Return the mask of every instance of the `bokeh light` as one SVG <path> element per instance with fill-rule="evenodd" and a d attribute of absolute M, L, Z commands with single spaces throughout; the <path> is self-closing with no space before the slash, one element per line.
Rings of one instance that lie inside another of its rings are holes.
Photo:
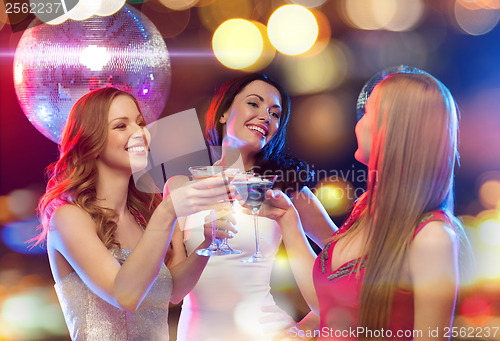
<path fill-rule="evenodd" d="M 199 7 L 197 8 L 199 17 L 203 25 L 209 30 L 213 32 L 224 22 L 235 18 L 251 20 L 253 9 L 252 1 L 248 0 L 233 0 L 229 1 L 225 0 L 217 0 L 207 6 Z"/>
<path fill-rule="evenodd" d="M 9 200 L 8 196 L 0 196 L 0 225 L 2 225 L 18 219 L 18 217 L 11 210 L 9 206 Z"/>
<path fill-rule="evenodd" d="M 82 20 L 86 20 L 92 16 L 100 9 L 102 0 L 79 0 L 78 4 L 74 8 L 68 12 L 69 19 L 77 20 L 81 21 Z"/>
<path fill-rule="evenodd" d="M 500 9 L 500 1 L 496 0 L 456 0 L 464 7 L 472 10 L 479 9 Z"/>
<path fill-rule="evenodd" d="M 2 30 L 3 26 L 9 22 L 8 19 L 8 17 L 6 11 L 4 2 L 0 2 L 0 30 Z"/>
<path fill-rule="evenodd" d="M 252 23 L 246 20 L 240 19 L 232 19 L 223 23 L 216 31 L 213 36 L 212 45 L 216 58 L 224 65 L 230 68 L 237 69 L 245 68 L 255 63 L 261 54 L 263 49 L 263 40 L 259 29 Z"/>
<path fill-rule="evenodd" d="M 42 254 L 46 252 L 45 249 L 39 246 L 34 247 L 27 241 L 37 236 L 37 229 L 41 224 L 39 218 L 33 218 L 29 220 L 13 222 L 5 225 L 1 231 L 2 242 L 10 249 L 18 253 L 29 254 Z"/>
<path fill-rule="evenodd" d="M 295 280 L 289 262 L 287 254 L 285 249 L 281 246 L 275 256 L 272 273 L 272 289 L 277 290 L 283 291 L 291 289 L 295 286 Z"/>
<path fill-rule="evenodd" d="M 141 15 L 148 18 L 155 23 L 156 27 L 164 38 L 173 38 L 184 32 L 188 25 L 191 17 L 191 10 L 180 11 L 171 9 L 164 6 L 160 3 L 155 1 L 148 1 L 141 6 Z"/>
<path fill-rule="evenodd" d="M 377 0 L 344 0 L 343 4 L 344 14 L 347 22 L 353 27 L 368 30 L 375 30 L 383 28 L 391 19 L 395 12 L 395 1 L 391 0 L 382 2 Z M 376 16 L 378 12 L 379 16 Z"/>
<path fill-rule="evenodd" d="M 198 1 L 199 0 L 160 0 L 158 1 L 166 7 L 171 9 L 180 11 L 181 10 L 185 10 L 195 6 Z"/>
<path fill-rule="evenodd" d="M 207 6 L 212 4 L 217 0 L 199 0 L 196 4 L 195 6 L 198 7 L 202 7 Z"/>
<path fill-rule="evenodd" d="M 252 72 L 260 71 L 268 66 L 273 60 L 276 53 L 276 49 L 274 47 L 271 43 L 267 34 L 267 27 L 263 24 L 259 22 L 253 21 L 252 22 L 258 29 L 261 35 L 263 43 L 262 51 L 260 55 L 256 61 L 252 64 L 246 68 L 242 68 L 243 71 Z"/>
<path fill-rule="evenodd" d="M 318 27 L 318 35 L 315 43 L 309 50 L 304 53 L 304 55 L 309 56 L 315 55 L 323 51 L 327 47 L 330 42 L 331 38 L 331 26 L 328 17 L 322 12 L 318 10 L 311 10 L 315 17 Z"/>
<path fill-rule="evenodd" d="M 285 0 L 289 3 L 290 3 L 302 6 L 308 8 L 312 8 L 319 7 L 325 3 L 327 1 L 325 0 Z"/>
<path fill-rule="evenodd" d="M 393 31 L 407 31 L 415 27 L 422 18 L 424 13 L 424 5 L 422 0 L 398 0 L 395 13 L 392 19 L 385 25 L 385 29 Z"/>
<path fill-rule="evenodd" d="M 463 31 L 471 35 L 482 35 L 491 31 L 498 23 L 500 19 L 500 11 L 482 8 L 472 9 L 464 7 L 461 2 L 457 0 L 455 3 L 454 13 L 456 21 Z"/>
<path fill-rule="evenodd" d="M 480 188 L 478 193 L 480 202 L 484 207 L 489 209 L 497 207 L 500 201 L 500 181 L 492 179 L 493 180 L 488 180 L 481 184 Z"/>
<path fill-rule="evenodd" d="M 311 162 L 322 163 L 333 160 L 339 160 L 351 153 L 350 146 L 354 137 L 354 114 L 350 116 L 345 114 L 349 109 L 350 104 L 346 98 L 340 94 L 337 96 L 330 94 L 321 94 L 321 95 L 309 96 L 295 101 L 294 106 L 293 119 L 290 123 L 290 134 L 294 134 L 294 149 L 298 155 L 303 155 L 308 157 Z"/>
<path fill-rule="evenodd" d="M 315 55 L 306 54 L 301 56 L 293 57 L 282 57 L 279 64 L 286 87 L 291 95 L 297 95 L 312 94 L 336 88 L 345 80 L 349 67 L 344 45 L 336 41 L 335 40 L 322 51 Z"/>
<path fill-rule="evenodd" d="M 482 243 L 486 244 L 490 246 L 498 246 L 500 243 L 500 221 L 496 220 L 486 220 L 479 225 L 479 233 Z"/>
<path fill-rule="evenodd" d="M 277 50 L 284 54 L 291 55 L 295 55 L 303 53 L 310 49 L 316 41 L 318 34 L 318 25 L 314 16 L 311 12 L 302 6 L 294 5 L 286 5 L 277 9 L 271 16 L 268 22 L 268 33 L 270 40 Z"/>
<path fill-rule="evenodd" d="M 322 180 L 321 180 L 315 188 L 314 193 L 330 216 L 340 216 L 345 215 L 349 208 L 355 200 L 355 190 L 353 185 L 348 181 L 335 176 L 331 176 Z"/>
<path fill-rule="evenodd" d="M 41 194 L 33 190 L 25 189 L 18 189 L 9 193 L 7 200 L 7 205 L 10 211 L 14 213 L 18 217 L 21 219 L 27 219 L 32 217 L 36 215 L 36 209 L 40 195 Z"/>
<path fill-rule="evenodd" d="M 4 338 L 7 340 L 37 340 L 44 337 L 67 335 L 67 329 L 61 312 L 56 300 L 53 300 L 53 288 L 49 286 L 47 287 L 31 288 L 23 292 L 9 297 L 0 303 L 0 326 L 8 328 L 0 328 L 0 339 Z"/>
<path fill-rule="evenodd" d="M 385 29 L 395 31 L 404 31 L 409 30 L 414 27 L 423 16 L 424 6 L 421 0 L 343 0 L 341 5 L 342 13 L 347 23 L 356 28 L 367 30 L 372 30 Z"/>
<path fill-rule="evenodd" d="M 472 264 L 466 264 L 466 271 L 465 285 L 475 284 L 488 285 L 488 283 L 497 283 L 500 279 L 500 267 L 497 265 L 500 261 L 500 228 L 500 212 L 496 210 L 484 210 L 474 217 L 470 216 L 466 216 L 462 217 L 464 228 L 470 242 L 475 259 L 475 269 L 469 266 Z"/>

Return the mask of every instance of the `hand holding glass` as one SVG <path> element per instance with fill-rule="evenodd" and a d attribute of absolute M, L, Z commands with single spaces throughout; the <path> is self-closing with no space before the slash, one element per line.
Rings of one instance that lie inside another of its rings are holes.
<path fill-rule="evenodd" d="M 251 209 L 254 219 L 255 238 L 256 246 L 256 250 L 253 256 L 241 262 L 258 262 L 265 259 L 260 250 L 258 223 L 258 217 L 259 211 L 265 199 L 267 190 L 271 189 L 277 177 L 276 175 L 257 175 L 245 173 L 238 173 L 232 183 L 236 186 L 236 190 L 246 204 Z"/>
<path fill-rule="evenodd" d="M 227 168 L 220 166 L 199 166 L 189 168 L 194 180 L 199 180 L 210 177 L 219 176 L 224 178 L 227 186 L 239 171 L 237 168 Z M 216 215 L 214 210 L 211 210 L 212 220 L 212 241 L 208 248 L 197 250 L 196 253 L 200 255 L 205 256 L 237 254 L 241 253 L 241 251 L 232 249 L 227 242 L 227 238 L 224 238 L 221 245 L 218 244 L 216 238 Z M 232 205 L 233 199 L 228 197 L 228 200 Z"/>

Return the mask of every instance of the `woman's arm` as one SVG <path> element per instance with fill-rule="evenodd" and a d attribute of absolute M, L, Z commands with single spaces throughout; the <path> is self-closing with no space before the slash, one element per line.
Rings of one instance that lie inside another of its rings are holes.
<path fill-rule="evenodd" d="M 172 228 L 175 218 L 165 202 L 159 206 L 152 216 L 147 228 L 133 252 L 121 266 L 108 249 L 104 245 L 97 235 L 95 222 L 85 210 L 73 205 L 65 205 L 56 210 L 52 216 L 49 234 L 48 248 L 61 254 L 91 291 L 109 303 L 119 308 L 129 311 L 135 311 L 142 301 L 158 273 L 170 241 Z"/>
<path fill-rule="evenodd" d="M 195 287 L 210 257 L 197 255 L 194 251 L 187 257 L 184 242 L 183 230 L 185 222 L 185 218 L 180 218 L 176 226 L 172 239 L 173 255 L 171 260 L 167 265 L 171 273 L 173 280 L 173 287 L 170 302 L 177 304 Z M 169 179 L 165 185 L 164 196 L 167 196 L 172 191 L 184 185 L 189 180 L 185 177 L 181 177 L 177 176 Z M 205 217 L 204 232 L 205 240 L 198 246 L 197 250 L 206 248 L 210 245 L 211 239 L 211 233 L 212 215 L 210 214 Z M 216 232 L 218 238 L 230 237 L 222 228 L 226 230 L 230 230 L 235 233 L 238 232 L 228 222 L 216 221 L 216 225 L 222 229 Z M 230 212 L 229 209 L 220 208 L 217 212 L 218 218 L 222 215 L 226 216 L 225 212 Z"/>
<path fill-rule="evenodd" d="M 318 302 L 312 276 L 314 263 L 316 256 L 305 236 L 299 215 L 290 201 L 282 191 L 269 191 L 266 193 L 267 199 L 260 211 L 260 215 L 276 220 L 280 226 L 283 238 L 283 242 L 286 249 L 290 265 L 298 286 L 304 298 L 311 309 L 314 313 L 319 314 Z"/>
<path fill-rule="evenodd" d="M 54 212 L 51 221 L 51 227 L 48 238 L 48 248 L 51 253 L 60 253 L 91 291 L 109 303 L 119 308 L 129 311 L 135 311 L 143 300 L 157 276 L 165 258 L 172 234 L 173 227 L 178 215 L 185 215 L 219 205 L 217 202 L 227 196 L 227 189 L 222 179 L 212 178 L 188 185 L 165 198 L 156 209 L 134 250 L 121 266 L 118 262 L 104 245 L 97 235 L 95 222 L 85 210 L 74 205 L 64 205 Z"/>
<path fill-rule="evenodd" d="M 323 206 L 318 199 L 306 185 L 298 192 L 292 192 L 291 197 L 294 205 L 299 214 L 301 223 L 307 236 L 312 239 L 315 243 L 323 249 L 333 234 L 337 229 L 337 227 L 331 219 Z"/>
<path fill-rule="evenodd" d="M 409 248 L 409 259 L 410 275 L 414 293 L 415 306 L 414 323 L 414 330 L 422 332 L 422 337 L 415 337 L 414 341 L 431 340 L 450 340 L 443 335 L 446 327 L 451 327 L 454 312 L 458 281 L 458 237 L 453 229 L 442 222 L 434 221 L 427 224 L 416 236 Z M 439 330 L 439 337 L 430 338 L 428 330 Z"/>

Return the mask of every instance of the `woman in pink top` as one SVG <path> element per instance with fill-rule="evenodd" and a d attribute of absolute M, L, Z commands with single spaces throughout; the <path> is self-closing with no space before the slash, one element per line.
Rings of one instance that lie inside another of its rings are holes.
<path fill-rule="evenodd" d="M 414 72 L 400 71 L 381 78 L 367 100 L 364 114 L 355 128 L 358 144 L 354 158 L 368 166 L 368 190 L 357 202 L 351 215 L 318 256 L 314 255 L 304 237 L 297 212 L 285 196 L 276 191 L 268 193 L 269 199 L 261 212 L 279 222 L 294 274 L 304 297 L 314 312 L 320 315 L 320 329 L 309 331 L 304 336 L 315 336 L 322 340 L 362 340 L 385 339 L 416 340 L 445 340 L 452 322 L 458 285 L 458 255 L 462 241 L 467 242 L 461 226 L 453 214 L 453 184 L 455 162 L 457 155 L 458 109 L 449 91 L 439 80 L 419 70 Z M 291 330 L 292 336 L 304 335 L 296 330 Z"/>

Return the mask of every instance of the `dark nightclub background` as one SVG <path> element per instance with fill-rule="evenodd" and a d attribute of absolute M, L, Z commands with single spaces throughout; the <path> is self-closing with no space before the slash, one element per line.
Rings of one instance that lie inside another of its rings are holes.
<path fill-rule="evenodd" d="M 450 89 L 461 110 L 460 139 L 461 166 L 456 175 L 456 213 L 463 221 L 476 255 L 478 266 L 477 276 L 468 280 L 479 287 L 478 295 L 463 298 L 457 306 L 455 325 L 461 327 L 500 327 L 500 184 L 500 26 L 500 2 L 495 0 L 358 0 L 298 1 L 292 2 L 310 7 L 318 22 L 320 36 L 311 51 L 296 56 L 286 55 L 267 46 L 272 56 L 254 68 L 272 76 L 288 89 L 293 100 L 287 143 L 291 151 L 309 163 L 323 179 L 316 188 L 316 192 L 336 222 L 341 224 L 346 208 L 364 186 L 364 167 L 353 159 L 356 143 L 354 134 L 356 99 L 364 84 L 373 74 L 388 67 L 403 64 L 416 66 L 436 76 Z M 36 204 L 45 187 L 44 169 L 58 157 L 57 145 L 34 128 L 23 113 L 14 88 L 13 63 L 17 45 L 25 31 L 13 32 L 1 3 L 0 8 L 0 274 L 0 340 L 68 340 L 67 330 L 56 298 L 47 259 L 41 248 L 29 249 L 24 242 L 34 235 L 38 221 L 35 215 Z M 214 31 L 224 21 L 233 18 L 253 20 L 266 25 L 274 10 L 293 1 L 270 0 L 222 0 L 176 1 L 186 6 L 174 11 L 167 0 L 134 1 L 126 2 L 148 17 L 160 31 L 166 43 L 171 63 L 171 85 L 162 118 L 194 107 L 201 120 L 211 95 L 223 81 L 247 72 L 228 68 L 216 58 L 212 46 Z M 297 319 L 307 312 L 289 270 L 285 252 L 279 251 L 273 276 L 273 289 L 278 302 Z M 500 340 L 500 330 L 495 335 L 478 339 Z M 173 319 L 180 307 L 172 307 Z M 454 339 L 468 339 L 467 335 L 459 335 Z"/>

